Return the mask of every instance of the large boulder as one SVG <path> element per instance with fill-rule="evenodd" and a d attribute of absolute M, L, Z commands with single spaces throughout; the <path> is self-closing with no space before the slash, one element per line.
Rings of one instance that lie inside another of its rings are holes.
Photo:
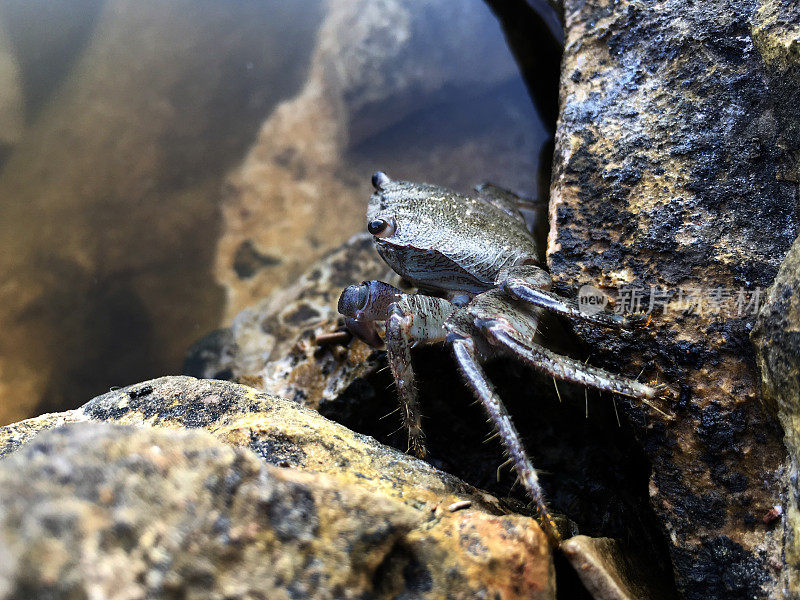
<path fill-rule="evenodd" d="M 653 467 L 649 487 L 652 504 L 668 541 L 679 590 L 686 599 L 776 597 L 781 594 L 781 527 L 777 521 L 763 518 L 780 499 L 780 474 L 785 456 L 779 425 L 761 401 L 758 371 L 749 337 L 760 302 L 798 231 L 798 111 L 796 10 L 787 3 L 755 3 L 727 0 L 698 3 L 673 0 L 656 5 L 628 2 L 564 1 L 566 36 L 550 210 L 551 225 L 548 261 L 559 291 L 574 295 L 581 285 L 590 284 L 620 298 L 617 307 L 647 312 L 656 304 L 651 325 L 644 332 L 621 336 L 584 325 L 575 326 L 597 363 L 621 372 L 667 383 L 676 395 L 652 412 L 628 404 L 624 408 Z"/>
<path fill-rule="evenodd" d="M 112 598 L 144 598 L 167 593 L 208 598 L 357 597 L 555 598 L 554 573 L 549 547 L 534 518 L 512 514 L 493 497 L 419 461 L 344 428 L 299 405 L 231 383 L 170 376 L 106 394 L 71 412 L 44 416 L 0 429 L 0 446 L 6 457 L 0 463 L 0 547 L 6 553 L 0 567 L 0 598 L 68 597 L 99 593 Z"/>

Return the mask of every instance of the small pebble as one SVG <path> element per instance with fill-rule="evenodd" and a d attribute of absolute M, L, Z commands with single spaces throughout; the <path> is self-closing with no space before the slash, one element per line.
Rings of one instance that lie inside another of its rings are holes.
<path fill-rule="evenodd" d="M 458 501 L 451 504 L 446 508 L 450 512 L 456 512 L 456 511 L 468 508 L 471 506 L 472 502 L 468 500 L 461 500 L 463 501 Z"/>

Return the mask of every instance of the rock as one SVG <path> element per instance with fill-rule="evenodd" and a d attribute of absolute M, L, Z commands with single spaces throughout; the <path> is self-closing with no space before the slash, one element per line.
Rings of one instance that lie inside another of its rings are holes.
<path fill-rule="evenodd" d="M 231 4 L 205 0 L 109 0 L 89 11 L 92 0 L 80 0 L 88 32 L 67 34 L 57 45 L 43 39 L 37 49 L 49 56 L 59 47 L 71 61 L 55 61 L 65 72 L 52 73 L 58 87 L 45 95 L 38 72 L 25 80 L 36 84 L 39 101 L 34 119 L 5 162 L 0 183 L 0 327 L 4 331 L 0 344 L 0 424 L 49 410 L 70 407 L 112 385 L 127 383 L 178 369 L 184 353 L 198 332 L 218 327 L 224 293 L 214 284 L 211 269 L 219 226 L 218 204 L 222 180 L 252 140 L 252 133 L 272 107 L 295 91 L 307 66 L 307 54 L 321 14 L 313 3 L 306 6 L 274 0 Z M 23 26 L 30 11 L 43 18 L 29 2 L 15 9 L 13 23 Z M 22 39 L 31 68 L 43 66 L 30 57 L 32 41 Z M 49 20 L 74 30 L 75 16 Z M 47 8 L 48 19 L 58 15 L 59 8 Z"/>
<path fill-rule="evenodd" d="M 776 597 L 780 596 L 781 529 L 760 519 L 779 500 L 780 470 L 786 454 L 780 442 L 780 428 L 761 403 L 754 352 L 747 336 L 754 323 L 758 295 L 769 286 L 798 230 L 798 180 L 792 147 L 797 148 L 796 86 L 787 100 L 759 52 L 765 48 L 795 48 L 777 33 L 794 31 L 774 21 L 784 3 L 766 3 L 754 14 L 751 2 L 722 0 L 698 4 L 677 0 L 656 6 L 626 1 L 615 3 L 565 1 L 566 38 L 550 211 L 551 221 L 548 261 L 559 291 L 572 294 L 585 283 L 610 291 L 629 286 L 643 291 L 646 311 L 652 289 L 676 293 L 682 287 L 706 303 L 693 311 L 675 303 L 664 312 L 657 311 L 648 330 L 623 336 L 582 326 L 575 327 L 597 363 L 613 370 L 667 382 L 677 396 L 644 416 L 638 407 L 624 406 L 652 465 L 650 495 L 669 547 L 679 590 L 686 599 Z M 716 311 L 715 300 L 725 302 L 729 294 L 724 312 Z"/>
<path fill-rule="evenodd" d="M 477 184 L 475 173 L 533 190 L 538 150 L 545 133 L 537 122 L 493 16 L 482 2 L 472 0 L 455 7 L 428 0 L 393 0 L 377 4 L 366 0 L 336 0 L 329 3 L 307 79 L 300 94 L 278 107 L 263 124 L 256 142 L 240 166 L 231 175 L 223 204 L 224 224 L 217 254 L 216 278 L 226 289 L 225 321 L 297 277 L 315 259 L 364 228 L 365 199 L 369 193 L 369 176 L 379 167 L 397 177 L 423 178 L 467 188 Z M 485 123 L 479 114 L 492 114 Z"/>
<path fill-rule="evenodd" d="M 578 574 L 585 587 L 595 600 L 635 600 L 643 598 L 658 599 L 672 597 L 671 591 L 651 585 L 650 566 L 644 557 L 634 557 L 628 552 L 624 551 L 619 542 L 609 538 L 591 538 L 581 535 L 577 535 L 563 542 L 560 549 Z"/>
<path fill-rule="evenodd" d="M 798 458 L 800 454 L 800 238 L 797 239 L 787 255 L 767 295 L 751 337 L 756 348 L 763 386 L 764 398 L 768 405 L 777 415 L 783 428 L 788 461 L 782 480 L 780 500 L 772 510 L 765 511 L 761 519 L 768 523 L 782 523 L 784 562 L 781 577 L 786 590 L 793 596 L 800 596 L 800 490 L 798 486 Z"/>
<path fill-rule="evenodd" d="M 121 585 L 117 565 L 124 560 L 126 597 L 139 598 L 163 589 L 185 594 L 202 589 L 231 598 L 299 594 L 303 597 L 442 597 L 554 598 L 554 575 L 549 549 L 534 518 L 508 514 L 497 500 L 424 463 L 353 432 L 295 404 L 231 383 L 169 376 L 108 393 L 69 413 L 50 415 L 0 429 L 0 442 L 7 457 L 0 462 L 0 537 L 12 558 L 0 567 L 0 590 L 32 590 L 32 594 L 55 584 L 84 592 Z M 73 423 L 39 435 L 32 430 Z"/>
<path fill-rule="evenodd" d="M 322 403 L 336 400 L 354 381 L 376 371 L 382 354 L 358 340 L 351 341 L 346 349 L 336 345 L 318 346 L 316 337 L 343 330 L 343 322 L 336 308 L 339 295 L 346 285 L 370 279 L 398 279 L 389 275 L 389 270 L 374 250 L 371 235 L 364 233 L 352 237 L 348 242 L 324 256 L 290 285 L 275 291 L 262 301 L 244 310 L 234 318 L 231 328 L 202 341 L 197 347 L 183 374 L 203 377 L 205 373 L 223 373 L 224 378 L 241 382 L 278 396 L 293 399 L 309 408 L 318 409 Z M 203 351 L 207 355 L 205 361 L 199 358 Z"/>
<path fill-rule="evenodd" d="M 373 577 L 401 539 L 419 522 L 414 511 L 356 488 L 344 489 L 326 478 L 266 466 L 250 451 L 230 448 L 204 432 L 171 432 L 84 423 L 50 431 L 0 465 L 2 508 L 0 512 L 0 539 L 11 558 L 0 566 L 0 588 L 4 599 L 101 595 L 108 598 L 187 597 L 265 598 L 297 596 L 326 598 L 353 597 L 370 589 Z"/>

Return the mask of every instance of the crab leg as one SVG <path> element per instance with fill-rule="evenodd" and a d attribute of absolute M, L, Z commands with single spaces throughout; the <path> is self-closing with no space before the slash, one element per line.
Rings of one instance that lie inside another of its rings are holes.
<path fill-rule="evenodd" d="M 555 353 L 532 341 L 522 342 L 517 339 L 513 331 L 506 327 L 499 321 L 486 321 L 483 326 L 488 336 L 512 351 L 515 355 L 535 368 L 561 380 L 577 383 L 600 390 L 619 394 L 639 399 L 648 400 L 653 398 L 659 393 L 657 389 L 638 382 L 583 363 L 574 359 Z"/>
<path fill-rule="evenodd" d="M 534 265 L 520 265 L 503 272 L 496 282 L 511 297 L 522 300 L 572 319 L 576 319 L 606 327 L 615 328 L 632 328 L 644 325 L 647 321 L 647 317 L 643 315 L 634 315 L 624 316 L 606 312 L 588 313 L 581 310 L 575 301 L 558 295 L 549 291 L 552 281 L 549 274 L 541 268 Z"/>
<path fill-rule="evenodd" d="M 386 323 L 386 347 L 389 364 L 397 387 L 398 397 L 401 404 L 403 423 L 408 433 L 408 447 L 414 455 L 420 458 L 425 457 L 424 435 L 421 425 L 421 417 L 410 350 L 413 342 L 409 333 L 413 320 L 413 315 L 404 313 L 395 305 Z"/>
<path fill-rule="evenodd" d="M 483 405 L 491 420 L 497 428 L 521 481 L 536 504 L 543 530 L 550 540 L 556 545 L 560 544 L 561 538 L 553 518 L 546 505 L 543 492 L 535 469 L 525 450 L 518 433 L 512 422 L 511 417 L 482 369 L 472 340 L 454 334 L 451 339 L 454 353 L 462 374 Z"/>
<path fill-rule="evenodd" d="M 456 307 L 445 299 L 416 295 L 402 295 L 399 301 L 392 305 L 386 324 L 385 341 L 389 364 L 397 386 L 399 400 L 401 404 L 404 425 L 408 430 L 409 448 L 416 456 L 421 458 L 425 456 L 424 436 L 421 424 L 421 417 L 410 351 L 411 347 L 417 343 L 424 342 L 443 341 L 446 333 L 442 325 Z"/>
<path fill-rule="evenodd" d="M 403 416 L 403 422 L 408 431 L 409 439 L 409 449 L 420 458 L 425 456 L 424 438 L 410 350 L 417 343 L 424 342 L 443 341 L 446 335 L 443 325 L 449 316 L 457 309 L 456 305 L 442 298 L 431 297 L 420 294 L 408 295 L 383 282 L 373 280 L 350 286 L 343 291 L 338 303 L 339 312 L 345 316 L 346 325 L 351 332 L 372 346 L 380 347 L 380 339 L 374 329 L 374 321 L 385 320 L 385 344 L 389 363 L 397 388 Z"/>

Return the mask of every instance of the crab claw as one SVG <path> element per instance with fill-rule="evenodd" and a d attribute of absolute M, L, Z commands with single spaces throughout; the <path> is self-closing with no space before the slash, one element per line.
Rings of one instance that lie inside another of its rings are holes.
<path fill-rule="evenodd" d="M 383 343 L 376 329 L 375 321 L 385 321 L 388 317 L 390 308 L 400 297 L 401 291 L 383 282 L 373 280 L 363 282 L 357 285 L 351 285 L 344 289 L 338 301 L 338 310 L 345 318 L 345 325 L 352 334 L 371 346 L 376 347 L 382 347 Z"/>
<path fill-rule="evenodd" d="M 372 184 L 374 188 L 378 191 L 382 191 L 387 184 L 391 183 L 391 179 L 382 171 L 378 171 L 373 174 L 372 179 Z"/>
<path fill-rule="evenodd" d="M 341 315 L 361 321 L 372 320 L 384 320 L 388 318 L 391 305 L 399 300 L 402 292 L 390 285 L 380 281 L 370 280 L 357 285 L 351 285 L 344 289 L 338 301 L 338 310 Z"/>
<path fill-rule="evenodd" d="M 353 335 L 372 347 L 381 349 L 385 345 L 378 332 L 374 321 L 359 321 L 349 317 L 345 317 L 345 328 Z"/>
<path fill-rule="evenodd" d="M 369 306 L 369 285 L 365 282 L 358 285 L 350 285 L 343 290 L 338 301 L 338 310 L 345 318 L 345 327 L 351 334 L 373 347 L 382 347 L 383 342 L 378 334 L 375 324 L 375 320 L 369 314 L 365 314 Z"/>

